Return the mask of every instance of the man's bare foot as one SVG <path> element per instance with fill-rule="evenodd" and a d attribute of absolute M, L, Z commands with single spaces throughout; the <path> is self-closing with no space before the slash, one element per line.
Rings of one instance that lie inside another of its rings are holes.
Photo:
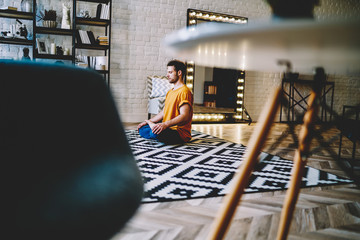
<path fill-rule="evenodd" d="M 153 128 L 156 124 L 153 122 L 149 120 L 145 120 L 145 121 L 149 126 L 152 130 Z"/>

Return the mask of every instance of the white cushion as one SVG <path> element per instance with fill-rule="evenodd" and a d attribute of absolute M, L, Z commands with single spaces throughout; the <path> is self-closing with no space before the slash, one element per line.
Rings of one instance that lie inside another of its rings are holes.
<path fill-rule="evenodd" d="M 150 97 L 153 98 L 158 97 L 162 97 L 166 96 L 166 94 L 169 90 L 173 88 L 173 84 L 170 84 L 167 79 L 159 78 L 152 78 L 152 89 Z"/>
<path fill-rule="evenodd" d="M 148 106 L 148 113 L 154 114 L 158 114 L 163 108 L 165 103 L 165 97 L 161 97 L 157 98 L 153 98 L 149 99 Z"/>

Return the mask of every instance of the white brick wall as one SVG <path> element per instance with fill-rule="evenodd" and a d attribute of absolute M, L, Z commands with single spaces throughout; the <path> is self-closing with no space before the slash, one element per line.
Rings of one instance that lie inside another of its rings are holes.
<path fill-rule="evenodd" d="M 188 8 L 192 8 L 248 17 L 250 21 L 269 21 L 271 17 L 271 10 L 264 0 L 222 0 L 214 1 L 210 0 L 186 1 L 164 0 L 113 0 L 113 7 L 111 59 L 111 87 L 123 121 L 128 122 L 138 122 L 146 118 L 147 110 L 146 76 L 151 75 L 165 75 L 167 62 L 177 56 L 168 56 L 161 42 L 165 35 L 186 25 L 186 13 Z M 273 88 L 281 83 L 280 73 L 267 73 L 246 71 L 245 106 L 253 119 L 257 120 L 263 105 Z M 360 15 L 360 0 L 320 0 L 321 6 L 315 8 L 315 18 L 324 20 L 334 17 L 346 18 Z M 359 103 L 360 84 L 359 77 L 330 76 L 335 82 L 335 108 L 339 113 L 343 104 L 354 104 Z M 20 55 L 11 47 L 0 45 L 0 57 Z M 59 9 L 61 1 L 43 0 L 46 6 L 50 2 Z M 0 0 L 0 6 L 6 4 L 10 0 Z M 4 20 L 0 20 L 0 30 L 4 27 Z"/>
<path fill-rule="evenodd" d="M 338 18 L 346 19 L 350 18 L 359 17 L 360 9 L 360 1 L 358 0 L 320 0 L 320 6 L 316 7 L 315 8 L 314 14 L 316 19 L 323 20 L 340 17 Z"/>

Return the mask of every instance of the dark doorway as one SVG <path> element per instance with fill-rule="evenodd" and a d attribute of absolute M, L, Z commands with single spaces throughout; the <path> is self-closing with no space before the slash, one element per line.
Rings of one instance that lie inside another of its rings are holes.
<path fill-rule="evenodd" d="M 217 107 L 234 108 L 235 110 L 236 105 L 237 83 L 237 79 L 239 75 L 239 71 L 237 70 L 230 69 L 214 68 L 213 73 L 213 82 L 217 85 L 216 104 Z"/>

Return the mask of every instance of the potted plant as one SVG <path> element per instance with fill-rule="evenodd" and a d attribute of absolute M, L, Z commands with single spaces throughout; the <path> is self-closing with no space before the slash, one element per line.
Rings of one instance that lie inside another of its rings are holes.
<path fill-rule="evenodd" d="M 56 17 L 56 11 L 54 10 L 49 10 L 48 12 L 46 9 L 42 19 L 43 21 L 42 23 L 44 27 L 55 28 L 57 26 Z"/>

